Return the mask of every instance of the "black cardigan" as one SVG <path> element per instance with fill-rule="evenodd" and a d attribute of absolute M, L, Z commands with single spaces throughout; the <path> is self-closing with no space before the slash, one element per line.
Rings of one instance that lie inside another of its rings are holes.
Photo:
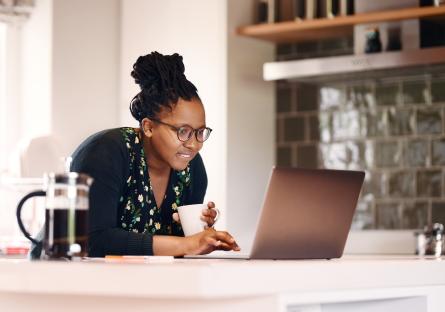
<path fill-rule="evenodd" d="M 153 236 L 149 233 L 138 233 L 126 231 L 118 225 L 118 210 L 120 197 L 125 193 L 126 183 L 129 173 L 130 156 L 120 129 L 105 130 L 91 136 L 82 143 L 73 154 L 73 160 L 70 171 L 86 173 L 95 178 L 90 190 L 89 203 L 90 210 L 89 217 L 89 257 L 102 257 L 108 254 L 153 255 Z M 190 162 L 191 183 L 184 195 L 182 205 L 202 203 L 207 187 L 207 176 L 203 162 L 199 154 Z M 174 213 L 168 210 L 168 202 L 172 200 L 167 190 L 165 199 L 161 207 L 164 213 Z M 170 182 L 173 182 L 171 177 Z"/>

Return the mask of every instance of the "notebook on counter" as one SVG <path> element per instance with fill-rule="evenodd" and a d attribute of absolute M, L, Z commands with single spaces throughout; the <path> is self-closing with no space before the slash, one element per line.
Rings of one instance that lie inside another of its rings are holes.
<path fill-rule="evenodd" d="M 235 252 L 215 252 L 207 255 L 195 256 L 188 256 L 184 258 L 225 258 L 248 259 L 325 259 L 338 258 L 342 256 L 365 175 L 362 171 L 284 168 L 274 167 L 270 176 L 262 207 L 257 224 L 252 247 L 250 254 L 242 254 Z"/>

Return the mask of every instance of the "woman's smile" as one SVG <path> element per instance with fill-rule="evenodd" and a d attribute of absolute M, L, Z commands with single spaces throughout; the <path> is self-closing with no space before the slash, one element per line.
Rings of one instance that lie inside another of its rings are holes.
<path fill-rule="evenodd" d="M 177 153 L 176 155 L 181 158 L 189 160 L 190 159 L 192 159 L 192 153 Z"/>

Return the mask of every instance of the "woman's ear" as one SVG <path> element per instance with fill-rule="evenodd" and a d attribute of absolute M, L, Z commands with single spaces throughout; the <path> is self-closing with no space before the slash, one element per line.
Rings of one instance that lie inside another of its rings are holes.
<path fill-rule="evenodd" d="M 144 133 L 147 137 L 151 138 L 152 134 L 153 123 L 150 119 L 146 118 L 144 118 L 141 122 L 142 129 Z"/>

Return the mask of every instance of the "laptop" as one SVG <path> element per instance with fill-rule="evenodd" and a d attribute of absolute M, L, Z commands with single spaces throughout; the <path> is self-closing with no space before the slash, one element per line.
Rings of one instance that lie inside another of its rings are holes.
<path fill-rule="evenodd" d="M 271 173 L 263 203 L 259 216 L 254 237 L 252 248 L 249 254 L 241 254 L 233 252 L 216 251 L 207 255 L 193 256 L 188 256 L 184 258 L 225 258 L 258 259 L 323 259 L 340 258 L 343 252 L 365 175 L 363 171 L 285 168 L 273 167 Z"/>

